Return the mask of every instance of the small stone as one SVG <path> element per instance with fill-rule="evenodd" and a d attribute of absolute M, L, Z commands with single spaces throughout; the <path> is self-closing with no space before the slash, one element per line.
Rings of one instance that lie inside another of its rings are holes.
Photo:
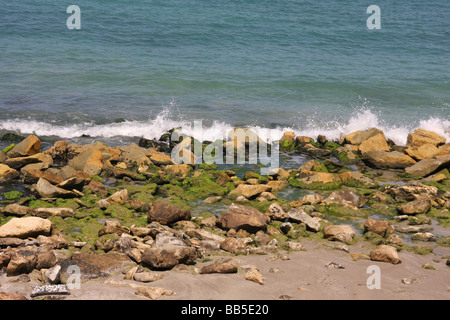
<path fill-rule="evenodd" d="M 164 277 L 164 275 L 159 273 L 147 272 L 142 272 L 140 273 L 135 273 L 133 278 L 134 278 L 135 281 L 147 283 L 148 282 L 152 282 L 163 279 Z"/>
<path fill-rule="evenodd" d="M 413 278 L 404 278 L 400 281 L 404 284 L 409 285 L 415 284 L 419 284 L 419 281 L 417 279 Z"/>
<path fill-rule="evenodd" d="M 333 261 L 330 262 L 325 265 L 325 267 L 329 268 L 340 269 L 345 269 L 345 267 L 340 264 Z"/>
<path fill-rule="evenodd" d="M 436 270 L 436 268 L 429 263 L 424 263 L 426 264 L 422 265 L 422 268 L 428 270 Z"/>
<path fill-rule="evenodd" d="M 47 282 L 51 284 L 55 284 L 59 283 L 60 279 L 61 266 L 59 265 L 55 265 L 55 266 L 45 271 L 44 276 Z"/>
<path fill-rule="evenodd" d="M 171 290 L 167 290 L 162 288 L 141 287 L 139 287 L 134 294 L 139 295 L 152 299 L 150 300 L 156 300 L 162 297 L 163 296 L 170 296 L 175 295 L 175 292 Z"/>
<path fill-rule="evenodd" d="M 252 266 L 251 268 L 248 268 L 245 274 L 244 278 L 247 280 L 255 282 L 263 286 L 264 282 L 262 275 L 256 267 Z"/>

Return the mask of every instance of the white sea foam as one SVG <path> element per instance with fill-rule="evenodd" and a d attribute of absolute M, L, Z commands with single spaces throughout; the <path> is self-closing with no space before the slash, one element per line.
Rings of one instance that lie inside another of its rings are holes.
<path fill-rule="evenodd" d="M 99 124 L 83 123 L 64 125 L 54 124 L 40 121 L 17 119 L 6 120 L 0 123 L 0 129 L 25 134 L 33 133 L 39 136 L 55 136 L 65 139 L 72 139 L 86 135 L 93 137 L 104 138 L 108 139 L 121 136 L 128 137 L 144 137 L 148 139 L 158 138 L 172 128 L 179 128 L 187 135 L 194 135 L 195 126 L 193 121 L 181 120 L 174 120 L 169 109 L 164 109 L 155 118 L 144 121 L 126 121 L 118 123 Z M 388 125 L 377 115 L 369 109 L 361 109 L 349 118 L 347 122 L 331 121 L 317 125 L 317 119 L 311 119 L 303 128 L 293 127 L 266 128 L 258 126 L 252 126 L 246 127 L 254 130 L 263 140 L 279 140 L 285 131 L 294 131 L 296 135 L 307 136 L 315 138 L 319 135 L 324 135 L 330 140 L 338 140 L 342 134 L 346 134 L 360 130 L 364 130 L 375 127 L 383 131 L 387 139 L 392 139 L 396 144 L 405 145 L 408 133 L 413 132 L 416 128 L 421 128 L 435 132 L 446 138 L 448 143 L 450 139 L 450 120 L 442 119 L 433 117 L 403 126 Z M 194 136 L 200 140 L 207 140 L 211 141 L 226 138 L 233 126 L 225 122 L 215 121 L 208 127 L 202 126 L 202 137 Z"/>

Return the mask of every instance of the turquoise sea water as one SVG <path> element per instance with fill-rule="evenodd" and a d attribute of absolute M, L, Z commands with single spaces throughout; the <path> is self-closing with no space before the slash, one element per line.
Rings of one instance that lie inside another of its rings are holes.
<path fill-rule="evenodd" d="M 271 0 L 224 1 L 210 0 L 147 0 L 130 2 L 110 0 L 74 0 L 69 3 L 46 0 L 0 1 L 0 130 L 70 138 L 86 135 L 111 139 L 142 136 L 153 138 L 176 126 L 189 126 L 193 120 L 203 120 L 207 138 L 212 139 L 233 126 L 241 126 L 271 129 L 280 133 L 288 129 L 313 137 L 321 133 L 336 139 L 340 134 L 375 126 L 382 128 L 388 137 L 399 143 L 404 143 L 408 132 L 420 127 L 434 130 L 450 139 L 450 65 L 450 2 L 446 0 L 353 1 Z M 381 30 L 369 30 L 366 25 L 368 5 L 377 4 L 381 10 Z M 68 5 L 78 5 L 81 10 L 81 30 L 69 30 L 66 25 Z"/>

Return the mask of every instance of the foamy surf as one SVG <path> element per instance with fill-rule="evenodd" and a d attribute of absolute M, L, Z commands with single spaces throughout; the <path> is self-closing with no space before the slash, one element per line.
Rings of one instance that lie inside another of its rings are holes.
<path fill-rule="evenodd" d="M 184 120 L 174 120 L 169 110 L 165 109 L 154 118 L 143 121 L 125 121 L 118 123 L 97 124 L 85 123 L 62 125 L 32 120 L 16 119 L 4 120 L 0 125 L 0 130 L 15 132 L 21 134 L 34 134 L 40 136 L 54 136 L 63 139 L 74 139 L 84 136 L 95 138 L 113 139 L 117 137 L 143 137 L 149 139 L 157 139 L 166 132 L 174 128 L 180 128 L 183 133 L 203 141 L 213 141 L 217 139 L 225 139 L 230 131 L 235 126 L 221 121 L 213 121 L 211 125 L 206 127 L 202 125 L 201 130 L 201 136 L 196 135 L 196 126 L 201 120 L 192 121 Z M 338 140 L 341 136 L 357 131 L 375 127 L 383 131 L 387 139 L 392 139 L 397 145 L 405 145 L 408 134 L 416 129 L 421 128 L 434 132 L 446 138 L 448 143 L 450 139 L 450 120 L 432 117 L 407 125 L 389 125 L 369 109 L 362 109 L 357 112 L 344 123 L 335 120 L 317 125 L 317 119 L 312 119 L 303 127 L 283 127 L 269 128 L 258 126 L 246 126 L 245 128 L 252 129 L 263 139 L 269 141 L 281 139 L 284 132 L 293 131 L 297 135 L 315 138 L 319 135 L 324 135 L 330 140 Z"/>

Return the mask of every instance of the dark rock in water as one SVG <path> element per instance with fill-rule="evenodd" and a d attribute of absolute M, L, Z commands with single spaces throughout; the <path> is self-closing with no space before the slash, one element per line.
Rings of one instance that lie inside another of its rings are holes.
<path fill-rule="evenodd" d="M 324 144 L 328 141 L 326 137 L 323 135 L 319 135 L 317 139 L 317 142 L 323 145 Z"/>
<path fill-rule="evenodd" d="M 21 141 L 25 139 L 25 137 L 14 133 L 5 133 L 0 139 L 2 141 L 9 141 L 14 142 Z"/>
<path fill-rule="evenodd" d="M 190 220 L 191 216 L 190 211 L 181 209 L 172 205 L 159 201 L 154 201 L 151 205 L 148 214 L 148 221 L 155 221 L 162 224 L 168 225 L 176 222 L 182 220 Z"/>

